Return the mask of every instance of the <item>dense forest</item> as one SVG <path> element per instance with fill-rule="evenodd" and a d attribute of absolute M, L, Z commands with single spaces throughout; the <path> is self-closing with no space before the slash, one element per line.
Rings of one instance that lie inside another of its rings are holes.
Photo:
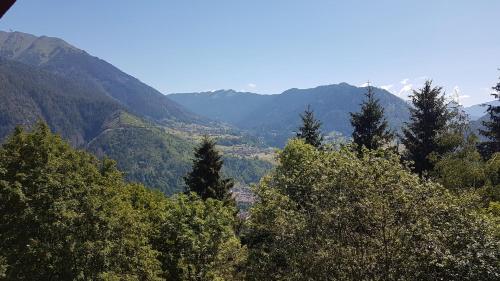
<path fill-rule="evenodd" d="M 239 159 L 225 159 L 209 136 L 204 138 L 199 145 L 190 148 L 194 156 L 178 155 L 187 159 L 185 174 L 177 176 L 185 185 L 185 191 L 169 197 L 162 193 L 125 180 L 114 161 L 105 157 L 100 159 L 82 150 L 75 149 L 41 122 L 27 132 L 18 126 L 6 140 L 0 149 L 0 280 L 500 280 L 500 106 L 490 105 L 481 132 L 482 142 L 470 129 L 466 118 L 458 107 L 446 103 L 441 89 L 428 80 L 421 89 L 415 90 L 411 98 L 410 118 L 398 135 L 391 131 L 377 96 L 369 87 L 359 112 L 352 112 L 351 120 L 354 130 L 352 143 L 337 145 L 323 142 L 322 121 L 317 119 L 313 107 L 301 114 L 302 123 L 295 135 L 276 156 L 277 165 L 253 187 L 255 201 L 246 214 L 239 214 L 230 192 L 234 178 L 256 179 L 256 174 L 238 174 Z M 153 152 L 144 154 L 144 163 L 135 163 L 147 169 L 149 161 L 163 161 Z M 111 131 L 113 141 L 128 141 L 120 135 L 127 128 Z M 183 145 L 174 139 L 161 144 L 167 151 L 172 144 Z M 231 165 L 234 174 L 222 172 L 224 163 Z M 500 99 L 500 83 L 494 87 L 496 99 Z M 161 173 L 169 173 L 170 165 L 166 162 Z M 158 141 L 153 130 L 151 137 L 143 141 Z M 124 151 L 115 156 L 128 157 Z"/>

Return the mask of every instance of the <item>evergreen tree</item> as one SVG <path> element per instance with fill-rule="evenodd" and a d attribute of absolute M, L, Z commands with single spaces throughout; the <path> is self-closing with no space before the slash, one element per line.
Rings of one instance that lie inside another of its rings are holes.
<path fill-rule="evenodd" d="M 195 158 L 193 161 L 192 171 L 184 178 L 187 192 L 195 192 L 203 199 L 211 198 L 223 201 L 227 201 L 231 200 L 230 190 L 233 186 L 233 181 L 230 179 L 222 179 L 221 170 L 223 163 L 222 157 L 215 147 L 215 142 L 205 135 L 200 145 L 195 151 Z"/>
<path fill-rule="evenodd" d="M 306 143 L 318 148 L 322 145 L 323 137 L 321 131 L 320 132 L 321 122 L 315 119 L 314 115 L 314 111 L 308 105 L 304 113 L 300 115 L 302 121 L 302 125 L 299 130 L 296 134 L 297 137 L 304 140 Z"/>
<path fill-rule="evenodd" d="M 410 121 L 403 129 L 403 134 L 402 143 L 405 145 L 406 151 L 405 159 L 414 161 L 414 171 L 421 175 L 424 172 L 432 170 L 433 166 L 431 159 L 429 158 L 433 153 L 442 154 L 443 147 L 440 144 L 440 137 L 446 132 L 448 122 L 452 117 L 448 109 L 441 87 L 432 87 L 432 81 L 428 80 L 425 83 L 423 88 L 413 92 L 411 99 L 413 107 L 410 108 Z"/>
<path fill-rule="evenodd" d="M 366 94 L 366 99 L 361 106 L 361 112 L 357 113 L 350 113 L 351 117 L 351 123 L 354 128 L 354 131 L 352 135 L 354 142 L 360 150 L 363 146 L 369 149 L 377 149 L 390 141 L 393 136 L 389 130 L 387 121 L 384 117 L 384 111 L 377 98 L 376 100 L 371 86 L 368 86 L 368 91 Z"/>
<path fill-rule="evenodd" d="M 500 105 L 496 105 L 490 104 L 487 109 L 487 112 L 489 116 L 489 120 L 483 121 L 482 123 L 485 128 L 484 130 L 480 130 L 480 133 L 488 139 L 486 142 L 481 143 L 480 147 L 481 151 L 486 158 L 488 158 L 493 154 L 500 151 Z M 495 92 L 491 94 L 496 98 L 495 99 L 500 101 L 500 81 L 492 88 Z"/>

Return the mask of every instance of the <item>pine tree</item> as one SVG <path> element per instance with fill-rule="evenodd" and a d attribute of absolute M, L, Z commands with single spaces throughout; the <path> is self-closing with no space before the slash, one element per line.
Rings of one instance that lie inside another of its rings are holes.
<path fill-rule="evenodd" d="M 433 163 L 429 157 L 434 153 L 440 154 L 444 152 L 440 145 L 439 138 L 446 132 L 448 122 L 452 116 L 449 112 L 441 87 L 432 87 L 432 81 L 428 80 L 425 83 L 423 88 L 413 92 L 411 99 L 413 107 L 410 107 L 410 121 L 403 129 L 403 135 L 402 142 L 406 149 L 406 159 L 414 162 L 413 171 L 421 175 L 425 172 L 433 169 Z"/>
<path fill-rule="evenodd" d="M 500 105 L 489 104 L 487 110 L 489 116 L 488 120 L 481 122 L 486 129 L 480 130 L 481 135 L 485 136 L 488 140 L 480 144 L 480 149 L 482 153 L 486 158 L 490 158 L 491 155 L 497 152 L 500 152 Z M 495 92 L 491 94 L 496 100 L 500 101 L 500 81 L 492 88 Z"/>
<path fill-rule="evenodd" d="M 314 115 L 314 111 L 308 105 L 304 113 L 300 115 L 302 121 L 302 125 L 299 130 L 296 134 L 297 138 L 303 139 L 306 143 L 318 148 L 322 145 L 323 137 L 321 131 L 320 132 L 321 122 L 315 119 Z"/>
<path fill-rule="evenodd" d="M 377 149 L 388 143 L 392 139 L 393 135 L 389 130 L 387 121 L 384 117 L 384 110 L 377 99 L 375 99 L 372 87 L 368 85 L 368 91 L 366 94 L 366 99 L 361 106 L 361 112 L 355 113 L 350 113 L 351 117 L 351 123 L 354 128 L 354 131 L 352 135 L 354 142 L 360 150 L 363 146 L 369 149 Z"/>
<path fill-rule="evenodd" d="M 206 135 L 199 146 L 195 151 L 195 158 L 193 161 L 192 171 L 184 178 L 187 192 L 195 192 L 203 199 L 211 198 L 223 201 L 231 201 L 230 189 L 233 187 L 233 181 L 230 179 L 223 179 L 221 175 L 221 169 L 223 165 L 222 157 L 216 149 L 215 146 L 215 142 L 208 137 Z"/>

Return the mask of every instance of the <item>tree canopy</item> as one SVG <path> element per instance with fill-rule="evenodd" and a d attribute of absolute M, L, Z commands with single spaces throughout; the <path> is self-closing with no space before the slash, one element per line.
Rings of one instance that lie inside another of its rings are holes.
<path fill-rule="evenodd" d="M 482 123 L 485 128 L 479 131 L 481 134 L 488 139 L 480 145 L 481 150 L 486 157 L 488 158 L 495 153 L 500 152 L 500 105 L 489 104 L 487 109 L 488 119 Z M 500 81 L 492 88 L 495 92 L 491 94 L 495 99 L 500 101 Z"/>
<path fill-rule="evenodd" d="M 142 185 L 125 183 L 121 173 L 116 169 L 113 161 L 105 159 L 101 161 L 86 152 L 73 149 L 58 136 L 54 135 L 44 123 L 40 123 L 29 133 L 18 128 L 0 149 L 0 242 L 0 280 L 236 280 L 239 275 L 238 266 L 245 257 L 245 252 L 234 232 L 236 222 L 234 207 L 212 199 L 203 200 L 193 193 L 189 195 L 179 195 L 169 198 L 162 193 L 149 190 Z"/>
<path fill-rule="evenodd" d="M 388 127 L 388 123 L 384 116 L 384 110 L 377 99 L 374 96 L 371 86 L 367 86 L 366 98 L 361 106 L 361 111 L 356 113 L 350 113 L 351 117 L 351 124 L 355 130 L 352 132 L 353 142 L 358 146 L 358 150 L 365 146 L 368 149 L 377 149 L 389 143 L 393 136 Z"/>
<path fill-rule="evenodd" d="M 434 153 L 440 154 L 444 152 L 443 148 L 440 144 L 440 137 L 444 135 L 447 130 L 447 126 L 452 117 L 444 98 L 441 87 L 432 87 L 432 81 L 428 80 L 421 89 L 413 91 L 411 98 L 412 106 L 410 110 L 411 115 L 410 120 L 403 129 L 402 143 L 404 144 L 406 151 L 406 159 L 413 161 L 413 170 L 419 174 L 432 170 L 433 166 L 430 156 Z"/>
<path fill-rule="evenodd" d="M 319 148 L 322 144 L 323 136 L 320 130 L 321 126 L 321 122 L 315 118 L 313 110 L 308 105 L 303 114 L 300 115 L 302 121 L 302 125 L 300 126 L 298 131 L 296 134 L 297 138 L 303 139 L 307 143 L 315 147 Z"/>
<path fill-rule="evenodd" d="M 368 151 L 360 157 L 348 148 L 337 151 L 325 151 L 317 150 L 300 140 L 292 140 L 280 154 L 278 167 L 254 189 L 259 199 L 250 212 L 246 242 L 249 249 L 249 268 L 250 280 L 493 280 L 499 277 L 500 243 L 493 233 L 494 225 L 491 220 L 476 214 L 479 199 L 472 194 L 455 196 L 438 184 L 423 180 L 408 171 L 400 162 L 399 157 L 386 151 Z"/>
<path fill-rule="evenodd" d="M 227 201 L 231 200 L 230 190 L 233 185 L 232 179 L 223 178 L 221 170 L 223 165 L 222 155 L 217 150 L 215 146 L 215 142 L 206 135 L 202 140 L 199 146 L 195 150 L 192 171 L 186 175 L 185 179 L 186 187 L 186 192 L 195 192 L 203 199 L 211 198 L 223 201 Z"/>

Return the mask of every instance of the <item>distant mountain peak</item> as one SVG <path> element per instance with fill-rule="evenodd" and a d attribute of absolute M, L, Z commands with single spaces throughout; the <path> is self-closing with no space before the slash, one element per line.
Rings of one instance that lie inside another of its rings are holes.
<path fill-rule="evenodd" d="M 19 32 L 8 32 L 0 31 L 0 55 L 6 58 L 16 60 L 22 58 L 30 58 L 30 63 L 38 65 L 46 63 L 60 52 L 84 52 L 61 39 L 53 37 L 43 36 L 38 37 L 30 34 Z"/>

